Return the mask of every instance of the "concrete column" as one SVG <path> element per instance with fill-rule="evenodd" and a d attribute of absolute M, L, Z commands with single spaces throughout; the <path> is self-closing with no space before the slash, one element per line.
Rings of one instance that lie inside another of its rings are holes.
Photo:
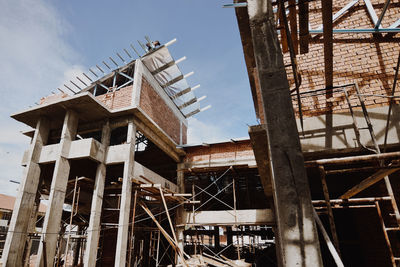
<path fill-rule="evenodd" d="M 268 165 L 271 177 L 274 201 L 276 222 L 278 231 L 277 238 L 280 245 L 277 255 L 281 259 L 280 266 L 323 266 L 317 231 L 313 215 L 313 208 L 299 139 L 288 82 L 276 28 L 271 0 L 248 0 L 248 13 L 254 52 L 259 80 L 260 94 L 265 120 L 264 128 L 266 132 L 267 145 L 262 154 L 270 156 Z M 256 158 L 262 156 L 256 152 L 254 148 Z M 268 178 L 259 176 L 262 180 Z"/>
<path fill-rule="evenodd" d="M 91 211 L 89 224 L 88 231 L 87 229 L 88 234 L 84 258 L 84 266 L 90 267 L 96 265 L 97 252 L 100 233 L 100 228 L 102 207 L 106 172 L 106 167 L 105 160 L 107 155 L 107 149 L 109 145 L 110 139 L 110 132 L 109 121 L 103 126 L 102 133 L 101 148 L 104 152 L 104 156 L 103 161 L 99 163 L 96 172 L 95 182 L 92 199 Z"/>
<path fill-rule="evenodd" d="M 184 167 L 184 163 L 179 163 L 177 167 L 178 167 L 177 172 L 177 184 L 179 191 L 179 193 L 185 193 L 184 170 L 183 172 Z M 184 236 L 183 231 L 184 233 L 184 228 L 183 226 L 181 227 L 176 227 L 178 243 L 179 248 L 180 248 L 182 252 L 184 249 Z M 177 208 L 176 221 L 176 225 L 180 225 L 185 223 L 183 219 L 184 208 L 185 207 L 181 206 Z"/>
<path fill-rule="evenodd" d="M 131 178 L 133 177 L 134 167 L 134 159 L 136 136 L 136 127 L 132 120 L 129 120 L 128 127 L 127 142 L 129 146 L 128 152 L 125 158 L 123 176 L 123 180 L 121 192 L 121 199 L 120 208 L 116 250 L 115 259 L 115 266 L 119 266 L 123 267 L 126 265 L 127 247 L 130 213 L 131 200 L 132 190 L 132 185 Z"/>
<path fill-rule="evenodd" d="M 47 141 L 49 130 L 49 121 L 43 117 L 38 120 L 33 138 L 30 145 L 27 166 L 25 167 L 21 183 L 19 188 L 17 197 L 15 202 L 11 220 L 6 240 L 2 259 L 4 266 L 23 266 L 23 258 L 24 248 L 26 241 L 28 228 L 30 220 L 30 216 L 34 210 L 40 175 L 39 159 L 42 148 Z"/>
<path fill-rule="evenodd" d="M 78 116 L 73 110 L 67 110 L 65 117 L 61 136 L 61 140 L 59 144 L 59 155 L 56 160 L 52 179 L 49 200 L 49 202 L 46 213 L 43 226 L 43 232 L 38 253 L 38 259 L 36 265 L 38 267 L 44 266 L 43 261 L 43 242 L 46 242 L 46 248 L 47 266 L 53 266 L 54 262 L 54 257 L 56 252 L 57 240 L 60 229 L 63 207 L 70 169 L 70 161 L 67 159 L 70 148 L 71 142 L 74 138 L 76 134 L 78 123 Z"/>
<path fill-rule="evenodd" d="M 28 229 L 28 233 L 32 233 L 35 232 L 36 225 L 39 207 L 40 205 L 40 193 L 38 192 L 37 191 L 34 207 L 31 215 L 29 221 Z M 28 239 L 28 243 L 27 241 L 24 253 L 24 266 L 28 267 L 29 266 L 29 262 L 32 245 L 32 239 Z M 43 183 L 41 178 L 39 181 L 39 186 Z M 40 186 L 39 188 L 38 186 L 38 191 L 40 190 Z"/>

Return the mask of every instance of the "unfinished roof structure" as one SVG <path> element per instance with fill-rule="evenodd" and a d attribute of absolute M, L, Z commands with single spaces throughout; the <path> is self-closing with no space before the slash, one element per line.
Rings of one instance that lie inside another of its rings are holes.
<path fill-rule="evenodd" d="M 399 166 L 400 154 L 399 94 L 396 90 L 399 61 L 398 33 L 400 6 L 396 3 L 365 0 L 353 1 L 238 0 L 231 5 L 236 13 L 255 109 L 261 124 L 249 127 L 250 139 L 233 139 L 218 143 L 187 145 L 187 118 L 204 110 L 190 87 L 168 51 L 170 43 L 157 47 L 148 39 L 148 51 L 137 59 L 127 61 L 118 53 L 122 67 L 113 58 L 90 71 L 95 77 L 77 78 L 86 88 L 71 82 L 79 91 L 69 95 L 64 93 L 43 98 L 37 106 L 11 116 L 35 129 L 25 133 L 33 139 L 21 162 L 25 170 L 12 217 L 3 255 L 3 263 L 7 266 L 51 266 L 64 264 L 70 266 L 229 266 L 397 266 L 400 259 Z M 47 212 L 41 230 L 35 229 L 38 205 L 41 199 L 48 199 Z M 40 241 L 38 252 L 32 252 L 30 244 L 35 239 Z"/>

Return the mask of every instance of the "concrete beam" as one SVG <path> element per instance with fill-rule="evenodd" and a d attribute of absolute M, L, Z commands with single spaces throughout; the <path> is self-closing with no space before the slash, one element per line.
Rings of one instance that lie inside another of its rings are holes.
<path fill-rule="evenodd" d="M 183 223 L 186 225 L 275 225 L 275 220 L 274 215 L 271 209 L 250 209 L 248 210 L 236 210 L 236 220 L 235 217 L 235 210 L 207 211 L 203 211 L 195 212 L 194 217 L 192 212 L 183 212 Z"/>
<path fill-rule="evenodd" d="M 264 191 L 264 194 L 270 199 L 272 199 L 273 192 L 272 187 L 271 177 L 269 163 L 270 165 L 270 160 L 268 157 L 268 143 L 267 133 L 264 125 L 259 125 L 255 126 L 251 126 L 249 129 L 249 133 L 254 152 L 256 156 L 255 156 L 260 177 L 264 177 L 261 181 Z"/>
<path fill-rule="evenodd" d="M 271 180 L 274 190 L 273 194 L 275 214 L 277 226 L 277 255 L 281 266 L 323 266 L 320 250 L 317 231 L 313 215 L 313 209 L 305 167 L 290 94 L 290 89 L 283 61 L 283 57 L 276 30 L 271 0 L 248 0 L 248 10 L 252 39 L 257 66 L 263 110 L 265 115 L 267 138 L 265 151 L 268 151 Z M 268 177 L 260 177 L 260 179 L 268 179 Z"/>
<path fill-rule="evenodd" d="M 69 152 L 72 140 L 73 140 L 76 134 L 78 123 L 78 116 L 76 112 L 68 109 L 65 115 L 58 155 L 55 165 L 52 180 L 49 198 L 49 205 L 48 205 L 44 221 L 42 235 L 38 253 L 38 259 L 36 265 L 38 267 L 43 267 L 44 265 L 43 257 L 46 256 L 46 261 L 49 266 L 53 266 L 56 250 L 58 235 L 60 228 L 62 214 L 70 168 L 70 163 L 68 159 Z M 46 245 L 46 253 L 43 252 L 43 241 Z"/>
<path fill-rule="evenodd" d="M 103 200 L 104 189 L 106 173 L 106 165 L 105 163 L 106 155 L 107 154 L 103 153 L 103 159 L 99 164 L 96 171 L 96 175 L 94 188 L 93 192 L 91 210 L 89 224 L 87 232 L 88 232 L 88 236 L 86 242 L 86 248 L 84 258 L 84 266 L 96 266 L 97 251 L 100 233 L 101 224 L 100 226 Z M 109 122 L 104 124 L 102 131 L 101 149 L 105 151 L 109 144 L 110 140 L 110 132 Z"/>
<path fill-rule="evenodd" d="M 115 258 L 115 266 L 125 266 L 126 264 L 127 249 L 129 226 L 130 213 L 130 209 L 132 190 L 132 185 L 131 178 L 134 173 L 134 155 L 135 151 L 136 131 L 136 126 L 131 120 L 128 124 L 128 133 L 127 142 L 129 147 L 125 155 L 124 169 L 123 174 L 123 179 L 121 193 L 121 197 L 118 228 L 117 238 L 117 242 Z"/>
<path fill-rule="evenodd" d="M 155 144 L 176 162 L 180 162 L 180 157 L 184 156 L 185 152 L 182 149 L 176 148 L 176 144 L 168 137 L 169 141 L 162 137 L 168 136 L 159 129 L 154 129 L 154 124 L 150 123 L 145 123 L 146 118 L 142 115 L 141 119 L 134 117 L 134 122 L 138 130 L 144 134 L 147 138 Z M 137 116 L 141 116 L 140 114 L 136 114 Z M 153 128 L 149 127 L 153 125 Z"/>
<path fill-rule="evenodd" d="M 165 188 L 170 190 L 176 193 L 180 192 L 177 185 L 169 181 L 165 178 L 145 167 L 139 163 L 135 161 L 134 164 L 133 178 L 136 180 L 141 181 L 139 182 L 149 183 L 149 181 L 154 184 L 160 184 L 162 188 Z"/>
<path fill-rule="evenodd" d="M 30 223 L 30 216 L 33 212 L 35 205 L 35 201 L 38 188 L 40 175 L 39 158 L 43 146 L 47 140 L 49 132 L 49 121 L 43 117 L 38 120 L 33 138 L 27 154 L 27 165 L 24 171 L 22 180 L 15 203 L 5 244 L 2 258 L 4 266 L 23 266 L 23 260 L 24 248 L 26 241 L 29 223 Z"/>

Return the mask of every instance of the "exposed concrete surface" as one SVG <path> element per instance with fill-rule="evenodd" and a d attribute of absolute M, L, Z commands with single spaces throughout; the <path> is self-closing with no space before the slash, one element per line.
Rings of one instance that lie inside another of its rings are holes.
<path fill-rule="evenodd" d="M 303 152 L 323 151 L 327 149 L 325 145 L 325 136 L 328 134 L 326 128 L 325 115 L 318 116 L 304 118 L 304 135 L 300 132 L 301 143 Z M 332 128 L 332 149 L 354 148 L 359 147 L 357 142 L 352 118 L 350 112 L 344 113 L 334 113 L 332 119 L 333 123 Z M 368 113 L 372 123 L 374 131 L 376 135 L 378 143 L 382 145 L 384 142 L 388 106 L 382 107 L 368 109 Z M 389 127 L 388 138 L 388 144 L 396 144 L 400 142 L 400 105 L 393 105 L 391 120 Z M 373 146 L 373 144 L 368 130 L 365 129 L 360 130 L 361 142 L 368 146 Z M 359 127 L 367 127 L 363 114 L 361 110 L 354 111 Z M 297 122 L 297 126 L 300 130 L 300 124 L 298 119 Z"/>
<path fill-rule="evenodd" d="M 98 165 L 96 171 L 95 184 L 94 186 L 92 200 L 90 216 L 88 230 L 87 229 L 88 235 L 86 241 L 86 248 L 84 258 L 84 266 L 95 266 L 96 264 L 98 244 L 100 235 L 102 206 L 103 202 L 103 198 L 105 182 L 106 172 L 106 165 L 105 163 L 106 155 L 104 152 L 102 160 Z M 102 140 L 100 148 L 105 151 L 108 146 L 110 141 L 110 134 L 111 132 L 108 120 L 103 127 L 102 132 Z"/>
<path fill-rule="evenodd" d="M 275 215 L 278 232 L 276 236 L 277 242 L 277 255 L 280 266 L 323 266 L 317 231 L 313 215 L 313 209 L 305 167 L 292 104 L 288 82 L 276 28 L 271 0 L 248 0 L 248 12 L 255 57 L 256 61 L 265 120 L 265 127 L 268 147 L 265 147 L 265 151 L 268 155 L 270 160 L 269 164 L 273 191 Z M 269 177 L 260 177 L 260 179 L 269 179 Z"/>
<path fill-rule="evenodd" d="M 236 225 L 234 224 L 243 225 L 271 225 L 275 224 L 274 214 L 271 209 L 253 209 L 249 210 L 236 210 L 236 216 L 234 210 L 205 211 L 199 211 L 194 213 L 190 212 L 184 212 L 183 222 L 187 225 Z"/>
<path fill-rule="evenodd" d="M 115 266 L 126 266 L 126 261 L 127 251 L 128 235 L 130 215 L 130 211 L 132 191 L 132 185 L 131 178 L 134 173 L 134 157 L 135 151 L 136 131 L 136 127 L 132 120 L 128 125 L 128 131 L 127 142 L 129 147 L 125 155 L 125 158 L 123 174 L 123 179 L 121 193 L 121 198 L 120 207 L 118 228 L 117 239 L 117 243 L 115 257 Z"/>
<path fill-rule="evenodd" d="M 56 251 L 58 235 L 60 228 L 62 214 L 66 191 L 70 168 L 70 161 L 67 159 L 71 145 L 71 141 L 75 137 L 78 125 L 78 116 L 76 112 L 71 110 L 67 110 L 65 117 L 61 135 L 61 141 L 60 141 L 58 158 L 55 164 L 52 180 L 49 198 L 49 204 L 46 213 L 43 225 L 43 230 L 38 253 L 38 260 L 35 266 L 40 267 L 44 266 L 43 256 L 44 242 L 46 245 L 46 263 L 51 266 L 53 265 Z"/>
<path fill-rule="evenodd" d="M 27 165 L 24 171 L 22 182 L 19 188 L 18 195 L 16 199 L 12 216 L 6 240 L 2 259 L 5 266 L 21 266 L 23 258 L 24 248 L 26 241 L 26 233 L 28 229 L 30 216 L 34 209 L 40 176 L 39 158 L 43 145 L 47 140 L 49 132 L 49 121 L 45 118 L 42 117 L 37 123 L 34 136 L 27 154 Z"/>

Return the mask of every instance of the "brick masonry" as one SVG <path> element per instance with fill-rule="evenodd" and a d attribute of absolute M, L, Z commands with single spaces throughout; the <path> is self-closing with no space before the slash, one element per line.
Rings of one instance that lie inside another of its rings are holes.
<path fill-rule="evenodd" d="M 132 92 L 132 91 L 133 85 L 124 87 L 117 91 L 108 93 L 102 95 L 96 96 L 97 99 L 105 104 L 108 108 L 113 109 L 118 109 L 131 106 Z"/>
<path fill-rule="evenodd" d="M 219 160 L 223 160 L 228 162 L 237 160 L 243 158 L 254 158 L 254 155 L 250 140 L 245 140 L 241 141 L 221 143 L 211 144 L 208 146 L 197 146 L 189 147 L 185 148 L 186 153 L 185 162 L 198 162 Z"/>
<path fill-rule="evenodd" d="M 399 34 L 390 36 L 385 34 L 383 36 L 368 34 L 334 34 L 333 54 L 334 76 L 334 87 L 354 83 L 358 83 L 361 93 L 387 95 L 391 93 L 394 77 L 394 68 L 396 64 L 399 51 Z M 322 34 L 318 36 L 312 35 L 308 54 L 297 55 L 298 68 L 302 80 L 300 92 L 325 88 L 324 67 L 323 42 Z M 323 114 L 331 107 L 334 112 L 348 112 L 348 105 L 342 92 L 336 92 L 328 101 L 324 95 L 302 97 L 302 108 L 304 116 L 315 116 Z M 347 14 L 334 23 L 334 29 L 369 28 L 374 27 L 363 1 L 359 1 Z M 321 10 L 321 1 L 309 1 L 311 28 L 316 29 L 322 23 Z M 400 3 L 392 3 L 386 13 L 382 23 L 382 27 L 388 27 L 400 17 Z M 388 98 L 369 96 L 364 98 L 368 108 L 388 105 Z M 333 8 L 334 14 L 347 4 L 349 0 L 333 0 Z M 360 105 L 356 96 L 354 87 L 348 87 L 352 106 Z M 371 0 L 378 17 L 385 1 Z M 294 87 L 294 82 L 291 67 L 286 68 L 292 90 Z M 290 64 L 289 53 L 284 53 L 285 65 Z M 297 99 L 293 98 L 294 109 L 297 113 Z M 398 90 L 396 95 L 400 95 L 400 90 Z"/>
<path fill-rule="evenodd" d="M 180 144 L 180 122 L 171 109 L 165 102 L 162 98 L 144 77 L 142 83 L 139 106 L 161 129 L 167 133 L 176 144 Z M 186 130 L 184 134 L 186 140 Z"/>

